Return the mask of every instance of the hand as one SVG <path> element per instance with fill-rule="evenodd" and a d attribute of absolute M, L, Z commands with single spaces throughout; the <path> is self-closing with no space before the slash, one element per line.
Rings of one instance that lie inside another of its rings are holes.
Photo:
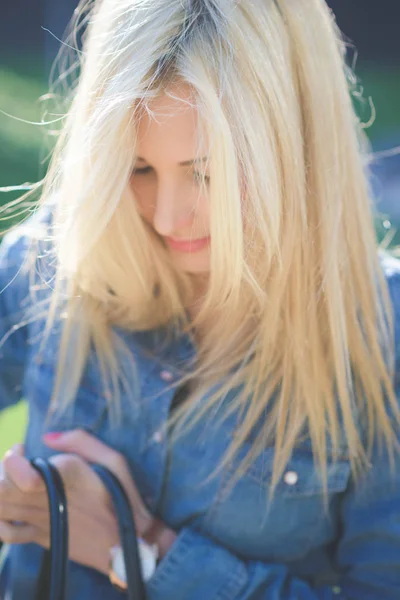
<path fill-rule="evenodd" d="M 73 454 L 92 463 L 96 462 L 109 468 L 118 478 L 123 486 L 130 500 L 135 519 L 135 523 L 138 535 L 150 543 L 157 543 L 159 550 L 160 559 L 162 559 L 175 541 L 176 533 L 159 520 L 154 518 L 147 510 L 135 486 L 124 458 L 121 454 L 107 446 L 93 436 L 82 430 L 74 430 L 60 435 L 49 435 L 44 438 L 45 443 L 54 450 Z"/>
<path fill-rule="evenodd" d="M 153 518 L 144 506 L 134 485 L 123 457 L 118 453 L 83 431 L 72 431 L 48 442 L 53 448 L 82 455 L 85 460 L 75 455 L 65 454 L 52 457 L 51 462 L 57 467 L 64 481 L 69 505 L 70 555 L 71 559 L 106 573 L 108 568 L 109 547 L 119 543 L 118 529 L 108 493 L 100 480 L 86 461 L 98 462 L 110 468 L 125 487 L 133 507 L 138 534 L 153 542 L 159 539 L 165 553 L 166 543 L 170 545 L 172 536 L 161 522 Z M 49 522 L 47 497 L 42 478 L 23 456 L 23 447 L 17 446 L 5 456 L 3 464 L 5 475 L 0 484 L 0 538 L 9 543 L 22 543 L 35 542 L 47 548 L 49 543 Z M 22 524 L 14 524 L 15 520 Z"/>
<path fill-rule="evenodd" d="M 104 572 L 108 571 L 108 553 L 111 546 L 119 543 L 118 526 L 111 507 L 108 495 L 102 483 L 87 463 L 75 456 L 61 455 L 52 458 L 51 462 L 57 467 L 63 479 L 68 497 L 70 558 L 82 564 Z M 7 543 L 17 544 L 34 542 L 45 548 L 49 548 L 49 515 L 47 495 L 45 486 L 40 476 L 23 455 L 23 446 L 16 446 L 6 454 L 3 463 L 4 475 L 0 483 L 0 538 Z"/>

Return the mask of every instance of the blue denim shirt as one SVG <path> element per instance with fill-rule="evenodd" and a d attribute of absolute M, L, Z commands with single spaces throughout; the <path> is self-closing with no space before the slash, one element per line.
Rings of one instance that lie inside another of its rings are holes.
<path fill-rule="evenodd" d="M 122 395 L 122 418 L 117 426 L 111 426 L 95 360 L 90 360 L 83 376 L 73 412 L 62 416 L 54 414 L 47 423 L 45 417 L 53 384 L 59 332 L 55 328 L 43 352 L 38 351 L 44 318 L 15 329 L 29 301 L 29 281 L 21 266 L 40 219 L 47 220 L 44 211 L 6 237 L 1 248 L 0 337 L 7 336 L 1 348 L 0 369 L 0 400 L 3 407 L 10 406 L 24 396 L 29 403 L 29 423 L 26 439 L 27 456 L 49 456 L 51 451 L 42 444 L 41 436 L 46 431 L 85 427 L 125 456 L 136 484 L 148 508 L 179 533 L 176 541 L 147 584 L 149 600 L 315 600 L 319 599 L 394 600 L 400 598 L 400 464 L 391 478 L 387 458 L 374 455 L 371 469 L 355 486 L 345 446 L 336 464 L 328 458 L 328 477 L 329 513 L 323 512 L 321 479 L 307 444 L 296 449 L 277 488 L 274 500 L 265 510 L 273 460 L 273 448 L 266 448 L 247 473 L 230 490 L 229 475 L 238 463 L 209 482 L 204 482 L 227 448 L 235 427 L 235 415 L 219 425 L 205 418 L 175 446 L 170 443 L 163 430 L 174 393 L 172 384 L 180 366 L 195 352 L 188 339 L 176 336 L 165 346 L 159 345 L 166 333 L 162 330 L 138 333 L 122 333 L 138 364 L 140 396 L 134 404 Z M 7 562 L 9 600 L 33 600 L 43 550 L 34 544 L 10 547 Z M 101 573 L 70 562 L 67 600 L 85 600 L 89 598 L 116 599 L 123 597 Z M 396 385 L 399 392 L 400 322 L 400 261 L 386 257 L 382 262 L 390 288 L 396 319 Z M 150 358 L 149 350 L 156 351 L 156 358 Z"/>

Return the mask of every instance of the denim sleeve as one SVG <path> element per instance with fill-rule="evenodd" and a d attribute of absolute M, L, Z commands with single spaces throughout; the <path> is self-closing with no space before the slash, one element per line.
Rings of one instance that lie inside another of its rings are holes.
<path fill-rule="evenodd" d="M 399 600 L 400 593 L 400 459 L 392 473 L 389 468 L 387 456 L 375 450 L 372 457 L 372 467 L 357 484 L 352 478 L 341 502 L 340 538 L 336 546 L 335 561 L 340 580 L 337 586 L 314 586 L 302 579 L 292 576 L 286 565 L 251 560 L 247 562 L 189 526 L 182 529 L 170 550 L 164 558 L 148 583 L 149 600 L 173 598 L 188 598 L 195 600 L 299 600 Z M 397 397 L 400 399 L 400 272 L 390 275 L 389 286 L 394 306 L 396 321 L 396 378 L 395 382 Z"/>
<path fill-rule="evenodd" d="M 25 367 L 28 344 L 28 317 L 31 302 L 30 293 L 31 274 L 29 264 L 30 256 L 29 251 L 33 242 L 39 234 L 43 234 L 43 226 L 49 223 L 50 216 L 49 207 L 43 207 L 23 223 L 5 235 L 0 247 L 0 409 L 13 405 L 21 399 L 21 390 Z"/>

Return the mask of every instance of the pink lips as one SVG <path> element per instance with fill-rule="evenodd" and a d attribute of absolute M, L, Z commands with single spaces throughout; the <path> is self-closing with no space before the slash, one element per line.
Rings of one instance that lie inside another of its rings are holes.
<path fill-rule="evenodd" d="M 210 241 L 209 235 L 208 237 L 192 240 L 180 240 L 168 237 L 164 237 L 166 242 L 172 249 L 182 252 L 188 252 L 188 253 L 200 251 L 209 245 Z"/>

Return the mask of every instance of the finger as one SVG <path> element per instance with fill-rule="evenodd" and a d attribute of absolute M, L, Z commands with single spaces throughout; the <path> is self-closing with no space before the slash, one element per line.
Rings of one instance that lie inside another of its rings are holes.
<path fill-rule="evenodd" d="M 88 463 L 77 455 L 69 454 L 60 454 L 50 458 L 50 462 L 56 467 L 62 478 L 68 498 L 70 500 L 72 495 L 76 501 L 76 494 L 73 493 L 77 490 L 79 493 L 78 498 L 82 497 L 81 490 L 85 489 L 88 494 L 90 491 L 91 497 L 99 495 L 99 500 L 101 495 L 108 495 L 101 481 Z M 85 502 L 85 498 L 81 499 Z"/>
<path fill-rule="evenodd" d="M 19 522 L 35 526 L 44 531 L 49 531 L 49 517 L 47 509 L 24 505 L 17 505 L 13 503 L 8 503 L 0 502 L 0 521 Z"/>
<path fill-rule="evenodd" d="M 82 458 L 89 462 L 98 462 L 102 459 L 102 463 L 106 466 L 113 463 L 117 460 L 118 452 L 108 446 L 96 437 L 81 429 L 73 430 L 61 433 L 50 433 L 43 436 L 44 442 L 50 447 L 62 452 L 78 454 Z"/>
<path fill-rule="evenodd" d="M 11 482 L 21 491 L 26 493 L 41 492 L 45 491 L 45 485 L 40 475 L 32 466 L 29 460 L 17 454 L 8 454 L 3 461 L 4 473 Z"/>
<path fill-rule="evenodd" d="M 0 520 L 0 539 L 7 544 L 15 544 L 36 543 L 46 548 L 49 547 L 48 539 L 44 533 L 37 528 L 31 525 L 14 525 Z"/>
<path fill-rule="evenodd" d="M 10 449 L 5 452 L 3 459 L 11 455 L 15 454 L 20 456 L 24 456 L 24 448 L 23 444 L 14 444 Z M 4 471 L 4 466 L 2 461 L 0 464 L 0 480 L 6 479 L 6 475 Z"/>
<path fill-rule="evenodd" d="M 157 540 L 160 556 L 162 558 L 166 555 L 177 538 L 177 534 L 172 530 L 168 528 L 164 528 L 164 529 L 159 536 Z"/>
<path fill-rule="evenodd" d="M 10 478 L 6 477 L 0 480 L 0 502 L 2 502 L 10 504 L 31 506 L 48 510 L 48 499 L 45 489 L 41 492 L 28 493 L 23 491 L 15 485 Z"/>

